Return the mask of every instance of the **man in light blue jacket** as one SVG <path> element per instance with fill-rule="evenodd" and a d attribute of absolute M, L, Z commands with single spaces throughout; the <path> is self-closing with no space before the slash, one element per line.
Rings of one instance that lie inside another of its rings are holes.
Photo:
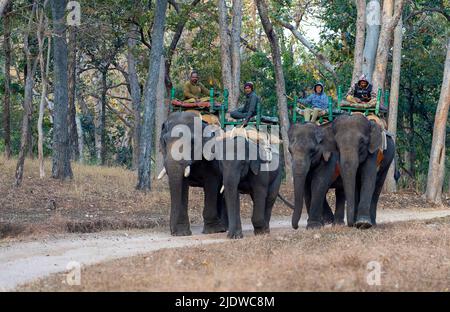
<path fill-rule="evenodd" d="M 322 83 L 317 83 L 314 87 L 314 93 L 310 95 L 305 99 L 299 99 L 299 102 L 303 104 L 310 106 L 306 108 L 302 111 L 305 121 L 309 121 L 314 122 L 317 120 L 317 117 L 326 114 L 328 107 L 328 97 L 324 91 L 324 87 Z"/>

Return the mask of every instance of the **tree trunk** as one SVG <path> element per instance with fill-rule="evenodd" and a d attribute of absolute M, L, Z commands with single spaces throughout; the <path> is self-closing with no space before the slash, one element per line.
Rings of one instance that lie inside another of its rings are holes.
<path fill-rule="evenodd" d="M 36 1 L 32 6 L 31 14 L 29 18 L 27 29 L 25 31 L 23 41 L 24 39 L 24 50 L 26 61 L 26 66 L 25 85 L 23 107 L 22 125 L 21 136 L 21 142 L 18 160 L 16 167 L 14 186 L 20 186 L 22 182 L 25 158 L 27 152 L 30 144 L 30 136 L 31 130 L 30 128 L 32 113 L 33 93 L 34 79 L 37 63 L 34 61 L 30 51 L 29 42 L 29 35 L 33 26 L 33 21 L 37 7 Z"/>
<path fill-rule="evenodd" d="M 379 88 L 384 89 L 388 59 L 389 52 L 390 48 L 393 31 L 397 24 L 402 14 L 403 8 L 403 0 L 395 0 L 395 12 L 394 9 L 394 0 L 384 0 L 383 9 L 383 13 L 381 33 L 379 39 L 377 50 L 375 70 L 373 74 L 373 90 L 376 92 Z"/>
<path fill-rule="evenodd" d="M 292 163 L 291 156 L 288 149 L 289 145 L 288 131 L 289 127 L 289 122 L 287 108 L 287 101 L 285 96 L 286 92 L 284 75 L 282 65 L 281 54 L 278 37 L 269 18 L 267 5 L 265 0 L 255 0 L 263 27 L 271 46 L 272 58 L 275 69 L 276 89 L 281 132 L 283 142 L 286 178 L 287 182 L 292 180 Z"/>
<path fill-rule="evenodd" d="M 95 143 L 96 155 L 97 163 L 100 164 L 101 162 L 102 140 L 102 125 L 101 127 L 102 121 L 102 103 L 100 99 L 97 99 L 95 103 L 95 117 L 94 121 L 95 129 Z"/>
<path fill-rule="evenodd" d="M 52 0 L 51 2 L 54 30 L 53 28 L 54 42 L 54 118 L 53 141 L 53 152 L 52 177 L 58 179 L 62 180 L 73 177 L 70 161 L 70 152 L 67 122 L 68 108 L 68 88 L 67 65 L 68 55 L 66 37 L 65 14 L 67 0 Z"/>
<path fill-rule="evenodd" d="M 71 158 L 77 162 L 79 158 L 78 137 L 76 122 L 76 108 L 75 104 L 76 94 L 76 75 L 77 53 L 77 29 L 73 26 L 68 26 L 69 36 L 69 55 L 68 78 L 68 89 L 69 103 L 68 126 L 69 136 L 70 152 Z"/>
<path fill-rule="evenodd" d="M 39 50 L 39 59 L 41 75 L 41 81 L 42 86 L 40 102 L 39 107 L 39 114 L 37 127 L 38 133 L 38 156 L 40 177 L 41 179 L 45 177 L 44 165 L 43 146 L 44 136 L 42 127 L 45 108 L 47 94 L 48 80 L 47 76 L 49 71 L 50 62 L 51 46 L 51 37 L 48 37 L 47 48 L 47 52 L 46 61 L 44 58 L 44 47 L 45 39 L 44 34 L 45 30 L 48 26 L 47 18 L 45 16 L 45 27 L 44 24 L 44 16 L 45 12 L 42 10 L 40 18 L 39 27 L 37 34 Z"/>
<path fill-rule="evenodd" d="M 227 9 L 225 0 L 218 0 L 219 29 L 220 44 L 221 50 L 221 65 L 222 79 L 223 89 L 227 89 L 229 93 L 229 110 L 232 110 L 236 107 L 233 107 L 234 103 L 231 101 L 234 99 L 232 77 L 232 63 L 230 51 L 231 43 L 231 39 L 229 34 Z"/>
<path fill-rule="evenodd" d="M 375 61 L 380 32 L 381 20 L 381 7 L 380 0 L 370 0 L 366 8 L 366 36 L 364 48 L 363 59 L 362 73 L 366 75 L 367 79 L 372 80 L 373 71 L 375 66 Z"/>
<path fill-rule="evenodd" d="M 136 170 L 138 166 L 139 154 L 139 141 L 141 126 L 141 90 L 138 77 L 136 68 L 135 49 L 137 41 L 137 27 L 133 24 L 130 29 L 128 36 L 128 50 L 127 54 L 128 72 L 128 78 L 130 86 L 130 94 L 132 102 L 132 106 L 134 115 L 133 144 L 133 153 L 132 168 Z"/>
<path fill-rule="evenodd" d="M 138 172 L 138 182 L 136 188 L 140 190 L 150 190 L 151 186 L 150 172 L 151 170 L 151 160 L 153 137 L 155 108 L 157 104 L 156 101 L 156 91 L 158 87 L 161 57 L 163 52 L 164 30 L 166 16 L 167 0 L 161 0 L 156 2 L 154 23 L 152 33 L 152 47 L 150 55 L 149 69 L 146 84 L 144 91 L 144 109 L 143 124 L 140 141 L 140 154 Z"/>
<path fill-rule="evenodd" d="M 232 80 L 233 97 L 230 102 L 230 109 L 234 110 L 238 106 L 240 85 L 240 70 L 241 66 L 240 51 L 241 36 L 242 20 L 242 0 L 234 0 L 232 10 L 233 13 L 231 35 L 231 50 L 232 72 Z"/>
<path fill-rule="evenodd" d="M 433 133 L 432 145 L 430 155 L 429 168 L 428 172 L 426 193 L 425 193 L 427 201 L 432 203 L 441 204 L 442 202 L 442 191 L 445 172 L 445 161 L 446 155 L 445 150 L 446 128 L 448 117 L 450 102 L 450 36 L 447 41 L 447 53 L 444 70 L 444 74 L 440 97 L 436 112 Z"/>
<path fill-rule="evenodd" d="M 10 107 L 10 98 L 11 90 L 10 92 L 11 77 L 10 73 L 11 63 L 11 42 L 10 38 L 11 32 L 11 19 L 9 15 L 12 6 L 8 5 L 6 9 L 3 22 L 4 36 L 4 48 L 5 62 L 4 95 L 3 118 L 4 139 L 5 149 L 5 156 L 8 160 L 11 156 L 11 148 Z M 2 1 L 2 5 L 6 5 L 7 1 Z"/>
<path fill-rule="evenodd" d="M 160 153 L 160 148 L 159 139 L 161 135 L 161 130 L 163 122 L 167 119 L 167 115 L 168 111 L 165 101 L 165 96 L 164 92 L 165 90 L 164 86 L 165 70 L 164 61 L 164 57 L 162 57 L 159 76 L 158 87 L 156 93 L 156 102 L 157 104 L 156 109 L 155 138 L 156 168 L 155 173 L 156 173 L 155 177 L 162 170 L 163 166 L 163 156 L 161 152 Z"/>
<path fill-rule="evenodd" d="M 391 83 L 390 101 L 389 105 L 388 126 L 388 131 L 394 135 L 394 140 L 396 140 L 398 115 L 399 93 L 401 66 L 402 38 L 402 32 L 403 26 L 402 19 L 400 19 L 395 29 L 394 35 L 393 56 L 392 74 Z M 384 190 L 389 193 L 396 192 L 397 188 L 396 182 L 394 178 L 395 168 L 395 163 L 392 163 L 389 169 L 385 183 Z"/>
<path fill-rule="evenodd" d="M 366 24 L 366 0 L 356 0 L 357 12 L 356 34 L 354 54 L 354 65 L 352 77 L 352 81 L 351 85 L 353 86 L 361 75 L 363 71 L 364 49 L 365 34 Z"/>
<path fill-rule="evenodd" d="M 80 121 L 79 115 L 76 115 L 76 121 L 78 140 L 79 159 L 79 163 L 84 163 L 84 138 L 83 129 L 81 123 L 81 119 Z"/>
<path fill-rule="evenodd" d="M 8 5 L 10 1 L 8 0 L 0 0 L 0 17 L 2 17 L 6 9 L 7 11 L 8 9 Z"/>
<path fill-rule="evenodd" d="M 101 136 L 100 137 L 101 142 L 100 155 L 100 161 L 101 165 L 105 165 L 106 161 L 107 148 L 106 139 L 106 113 L 107 91 L 107 70 L 105 70 L 101 72 L 102 89 L 101 100 L 101 111 L 100 132 Z"/>

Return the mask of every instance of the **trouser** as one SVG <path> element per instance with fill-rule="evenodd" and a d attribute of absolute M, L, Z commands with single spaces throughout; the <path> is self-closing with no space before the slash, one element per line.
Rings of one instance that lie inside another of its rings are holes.
<path fill-rule="evenodd" d="M 369 102 L 362 102 L 358 103 L 353 95 L 349 95 L 346 97 L 346 101 L 343 101 L 343 103 L 351 106 L 353 104 L 357 104 L 355 105 L 360 106 L 368 108 L 376 106 L 377 100 L 376 98 L 372 98 Z"/>
<path fill-rule="evenodd" d="M 243 112 L 238 109 L 230 112 L 230 117 L 232 117 L 234 119 L 243 119 L 247 117 L 247 112 Z M 254 116 L 253 114 L 252 118 Z"/>
<path fill-rule="evenodd" d="M 319 114 L 323 112 L 323 110 L 319 108 L 305 108 L 303 113 L 305 122 L 306 121 L 314 122 L 316 121 Z"/>
<path fill-rule="evenodd" d="M 189 103 L 204 102 L 209 102 L 210 98 L 211 97 L 203 97 L 198 100 L 200 101 L 198 101 L 194 98 L 192 98 L 184 100 L 184 102 Z"/>

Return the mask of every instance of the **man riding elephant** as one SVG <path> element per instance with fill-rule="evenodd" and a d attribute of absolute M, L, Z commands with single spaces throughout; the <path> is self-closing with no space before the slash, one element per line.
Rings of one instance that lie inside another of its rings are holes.
<path fill-rule="evenodd" d="M 209 101 L 209 91 L 199 80 L 199 76 L 197 72 L 193 71 L 190 76 L 190 80 L 185 83 L 183 88 L 184 102 L 191 103 L 201 102 L 205 102 Z"/>
<path fill-rule="evenodd" d="M 317 83 L 314 87 L 314 93 L 310 95 L 305 99 L 300 99 L 299 102 L 310 106 L 300 111 L 300 113 L 304 115 L 304 119 L 307 123 L 309 121 L 315 123 L 318 117 L 324 115 L 328 110 L 328 97 L 324 91 L 324 85 L 321 83 Z"/>
<path fill-rule="evenodd" d="M 231 118 L 238 119 L 244 119 L 243 126 L 246 126 L 251 118 L 257 114 L 257 107 L 260 101 L 259 97 L 257 95 L 254 90 L 254 86 L 252 82 L 248 82 L 244 84 L 244 90 L 246 98 L 243 106 L 229 113 Z"/>

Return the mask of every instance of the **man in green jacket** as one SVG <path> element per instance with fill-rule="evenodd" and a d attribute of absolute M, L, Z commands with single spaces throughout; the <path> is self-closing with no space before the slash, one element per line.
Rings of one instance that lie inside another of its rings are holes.
<path fill-rule="evenodd" d="M 235 119 L 244 119 L 243 126 L 246 126 L 251 118 L 257 114 L 257 107 L 260 101 L 259 97 L 256 94 L 254 90 L 254 86 L 252 82 L 247 82 L 244 86 L 244 90 L 246 98 L 243 106 L 231 112 L 230 111 L 230 116 Z"/>
<path fill-rule="evenodd" d="M 192 72 L 190 76 L 190 80 L 185 83 L 184 86 L 183 90 L 184 98 L 184 102 L 192 103 L 201 102 L 207 102 L 210 100 L 209 95 L 209 91 L 203 84 L 199 82 L 199 77 L 198 73 L 194 71 L 195 72 Z"/>

